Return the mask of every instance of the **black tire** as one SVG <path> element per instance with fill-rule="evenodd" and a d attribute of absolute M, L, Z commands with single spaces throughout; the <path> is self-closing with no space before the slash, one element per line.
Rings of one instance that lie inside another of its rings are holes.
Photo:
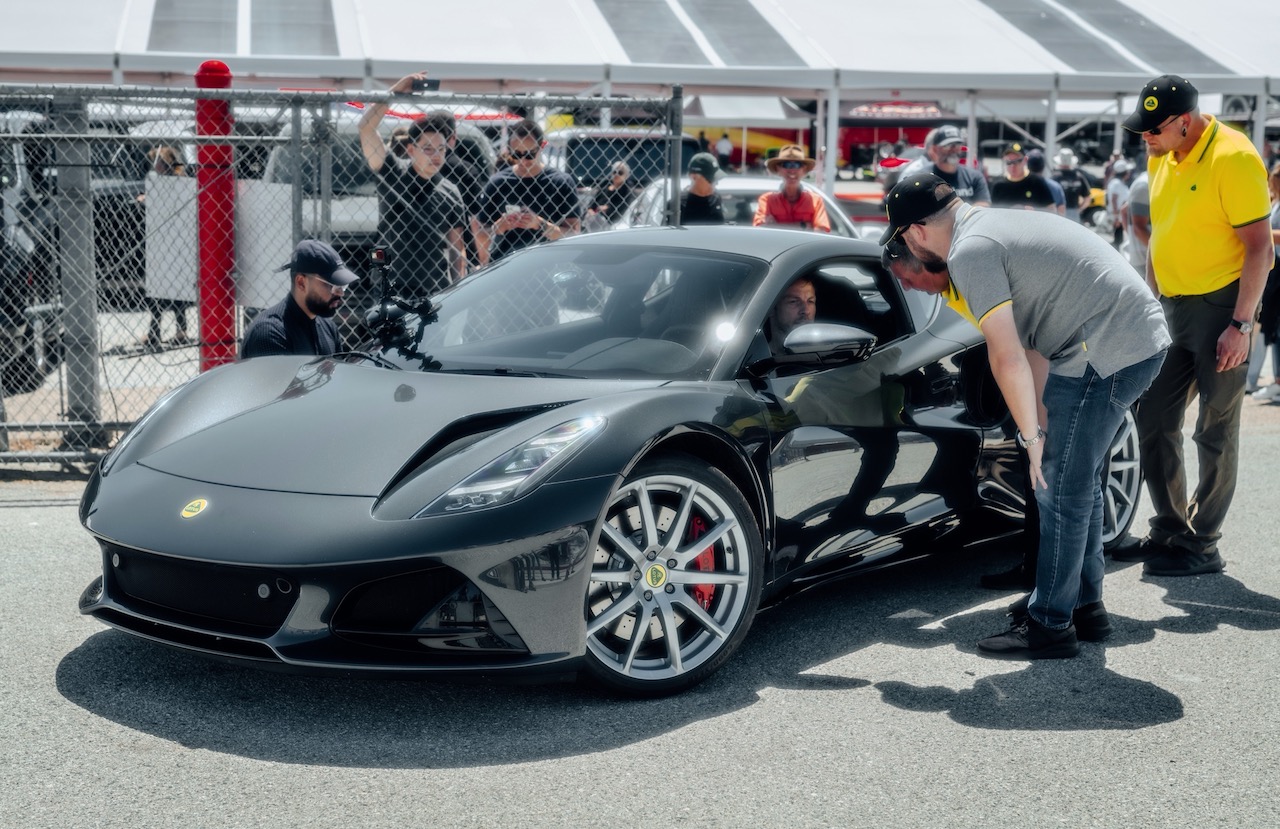
<path fill-rule="evenodd" d="M 682 691 L 700 683 L 725 663 L 747 634 L 759 604 L 762 585 L 763 547 L 756 520 L 744 497 L 723 473 L 684 454 L 666 454 L 644 460 L 612 495 L 600 527 L 585 604 L 587 631 L 586 672 L 597 682 L 632 696 L 658 696 Z M 711 545 L 697 542 L 712 535 Z"/>
<path fill-rule="evenodd" d="M 1133 411 L 1129 411 L 1112 443 L 1103 471 L 1102 487 L 1103 501 L 1103 530 L 1102 537 L 1104 549 L 1110 549 L 1126 538 L 1135 517 L 1143 485 L 1137 429 Z"/>

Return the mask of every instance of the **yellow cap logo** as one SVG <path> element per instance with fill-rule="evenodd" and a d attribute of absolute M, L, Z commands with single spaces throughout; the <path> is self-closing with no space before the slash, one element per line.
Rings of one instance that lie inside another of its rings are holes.
<path fill-rule="evenodd" d="M 667 581 L 667 573 L 665 568 L 659 564 L 653 564 L 646 570 L 645 577 L 646 583 L 653 588 L 661 587 Z"/>
<path fill-rule="evenodd" d="M 1154 111 L 1159 105 L 1158 99 L 1154 96 L 1149 96 L 1144 99 L 1143 104 L 1144 109 L 1149 112 Z"/>
<path fill-rule="evenodd" d="M 194 517 L 206 509 L 208 502 L 204 499 L 195 499 L 184 506 L 180 514 L 183 519 L 189 519 Z"/>

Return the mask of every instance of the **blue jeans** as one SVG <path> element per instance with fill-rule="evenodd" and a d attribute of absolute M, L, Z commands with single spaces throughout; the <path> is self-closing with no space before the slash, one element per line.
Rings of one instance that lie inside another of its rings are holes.
<path fill-rule="evenodd" d="M 1073 609 L 1101 600 L 1104 569 L 1102 538 L 1102 472 L 1113 440 L 1129 410 L 1155 378 L 1166 356 L 1165 351 L 1102 379 L 1090 365 L 1079 379 L 1050 374 L 1043 391 L 1048 420 L 1042 471 L 1049 488 L 1035 490 L 1040 512 L 1040 540 L 1036 574 L 1036 586 L 1030 598 L 1029 615 L 1044 627 L 1063 630 L 1071 624 Z"/>

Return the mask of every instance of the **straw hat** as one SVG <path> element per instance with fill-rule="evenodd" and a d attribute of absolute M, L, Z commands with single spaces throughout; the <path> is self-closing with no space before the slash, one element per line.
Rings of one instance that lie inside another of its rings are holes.
<path fill-rule="evenodd" d="M 799 161 L 803 163 L 805 173 L 812 171 L 816 165 L 816 161 L 806 156 L 803 148 L 797 145 L 786 145 L 781 148 L 776 156 L 768 160 L 766 167 L 770 173 L 776 173 L 778 165 L 786 161 Z"/>

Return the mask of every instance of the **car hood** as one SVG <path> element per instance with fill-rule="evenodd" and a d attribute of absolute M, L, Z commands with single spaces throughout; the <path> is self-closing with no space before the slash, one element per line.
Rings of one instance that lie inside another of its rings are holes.
<path fill-rule="evenodd" d="M 318 359 L 298 366 L 295 358 L 258 358 L 197 379 L 139 429 L 143 452 L 128 446 L 131 461 L 165 473 L 215 484 L 288 492 L 377 497 L 407 464 L 428 461 L 429 447 L 442 449 L 453 441 L 507 427 L 545 411 L 577 401 L 662 385 L 656 381 L 620 381 L 415 373 Z"/>

